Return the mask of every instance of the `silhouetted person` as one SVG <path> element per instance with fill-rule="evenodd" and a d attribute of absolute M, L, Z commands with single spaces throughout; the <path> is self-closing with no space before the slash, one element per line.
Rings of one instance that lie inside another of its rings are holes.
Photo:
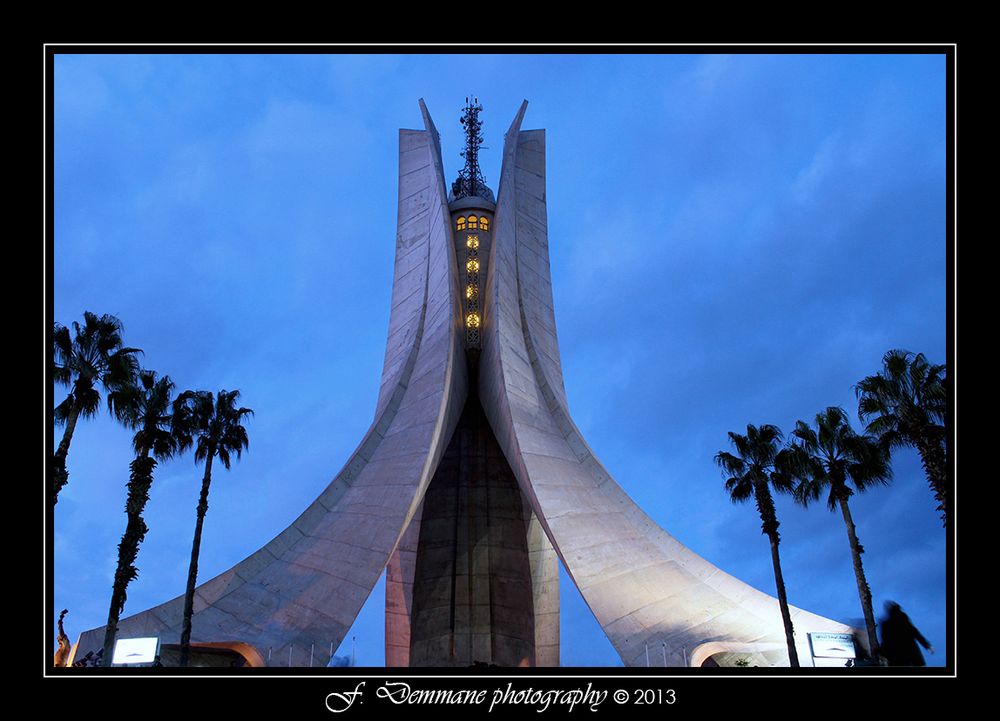
<path fill-rule="evenodd" d="M 891 601 L 887 601 L 884 606 L 886 615 L 881 624 L 881 652 L 890 666 L 926 666 L 925 661 L 917 643 L 934 654 L 934 649 L 912 623 L 907 615 L 902 610 L 898 603 Z"/>

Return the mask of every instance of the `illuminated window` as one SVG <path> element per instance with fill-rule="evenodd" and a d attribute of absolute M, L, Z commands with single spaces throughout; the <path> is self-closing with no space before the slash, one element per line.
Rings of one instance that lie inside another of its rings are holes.
<path fill-rule="evenodd" d="M 480 328 L 481 322 L 479 296 L 479 280 L 480 262 L 478 258 L 480 243 L 479 234 L 469 232 L 466 236 L 466 266 L 467 272 L 465 294 L 466 343 L 471 347 L 479 348 L 480 340 Z M 464 218 L 460 219 L 461 223 L 457 228 L 475 230 L 481 227 L 488 228 L 487 218 L 470 215 Z M 480 226 L 481 221 L 484 225 Z"/>
<path fill-rule="evenodd" d="M 485 231 L 489 231 L 489 220 L 486 216 L 482 216 L 479 222 L 481 230 Z"/>
<path fill-rule="evenodd" d="M 463 215 L 457 218 L 457 223 L 456 228 L 458 231 L 462 231 L 466 229 L 466 219 Z"/>

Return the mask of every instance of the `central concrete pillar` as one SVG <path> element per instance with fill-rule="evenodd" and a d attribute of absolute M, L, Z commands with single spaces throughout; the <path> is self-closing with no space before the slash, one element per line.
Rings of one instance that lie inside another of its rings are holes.
<path fill-rule="evenodd" d="M 484 663 L 508 667 L 535 666 L 534 598 L 527 535 L 530 511 L 474 393 L 470 394 L 459 423 L 424 497 L 413 576 L 409 666 L 470 666 Z"/>

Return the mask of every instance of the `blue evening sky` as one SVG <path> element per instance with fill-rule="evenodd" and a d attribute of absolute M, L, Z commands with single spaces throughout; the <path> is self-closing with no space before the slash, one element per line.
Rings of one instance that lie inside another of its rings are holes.
<path fill-rule="evenodd" d="M 388 322 L 395 235 L 398 128 L 422 128 L 417 100 L 423 97 L 439 129 L 448 182 L 462 164 L 459 116 L 467 94 L 476 94 L 485 106 L 482 167 L 495 192 L 504 133 L 523 99 L 530 101 L 522 128 L 546 128 L 550 252 L 557 323 L 571 413 L 595 452 L 622 487 L 656 522 L 702 556 L 765 592 L 775 593 L 769 547 L 753 505 L 733 506 L 712 457 L 748 424 L 774 423 L 786 431 L 833 404 L 857 418 L 853 383 L 879 369 L 884 351 L 900 347 L 946 361 L 946 63 L 943 55 L 372 55 L 58 55 L 55 59 L 55 168 L 54 319 L 67 325 L 87 311 L 116 314 L 124 322 L 126 344 L 144 349 L 144 363 L 185 389 L 239 389 L 256 415 L 249 423 L 250 450 L 229 472 L 215 465 L 198 580 L 207 580 L 256 550 L 293 521 L 339 471 L 373 418 Z M 54 599 L 72 637 L 106 622 L 131 455 L 130 433 L 103 416 L 79 424 L 68 456 L 69 482 L 56 509 Z M 944 663 L 947 602 L 945 537 L 915 451 L 901 451 L 894 460 L 895 482 L 850 501 L 878 614 L 885 599 L 897 599 L 938 651 L 927 662 Z M 779 498 L 783 569 L 791 604 L 860 626 L 861 613 L 843 520 L 820 504 L 805 510 Z M 145 519 L 150 529 L 138 559 L 139 577 L 129 586 L 126 616 L 184 593 L 201 471 L 190 454 L 159 465 Z M 596 621 L 564 574 L 562 605 L 563 665 L 621 665 Z M 384 585 L 379 582 L 341 649 L 349 654 L 354 636 L 359 666 L 384 664 Z"/>

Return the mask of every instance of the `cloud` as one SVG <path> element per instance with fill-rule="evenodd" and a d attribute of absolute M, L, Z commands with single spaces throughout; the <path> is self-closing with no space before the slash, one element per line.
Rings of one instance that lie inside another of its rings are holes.
<path fill-rule="evenodd" d="M 804 204 L 810 201 L 820 188 L 821 184 L 833 173 L 839 156 L 844 152 L 841 139 L 842 135 L 841 131 L 836 131 L 823 140 L 810 162 L 798 175 L 792 183 L 792 195 L 797 203 Z"/>
<path fill-rule="evenodd" d="M 734 72 L 740 68 L 742 64 L 734 60 L 733 56 L 726 54 L 710 54 L 699 57 L 689 70 L 681 76 L 677 82 L 678 87 L 689 89 L 689 98 L 705 100 L 712 98 L 724 83 L 732 81 Z"/>

